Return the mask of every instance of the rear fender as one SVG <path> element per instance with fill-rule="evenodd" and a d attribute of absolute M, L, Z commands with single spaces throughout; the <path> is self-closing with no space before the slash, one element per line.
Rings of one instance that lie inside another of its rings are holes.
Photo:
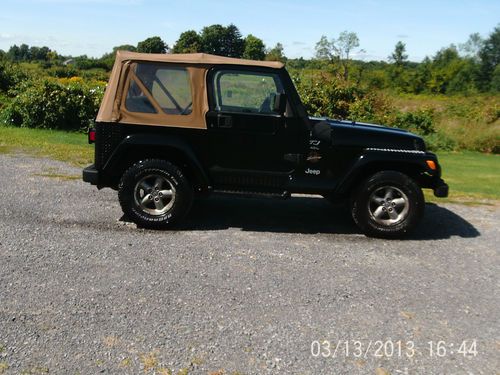
<path fill-rule="evenodd" d="M 185 163 L 188 168 L 194 183 L 203 190 L 210 186 L 210 181 L 203 167 L 190 146 L 181 138 L 177 136 L 166 136 L 146 134 L 133 134 L 125 137 L 115 149 L 106 163 L 103 168 L 104 174 L 114 176 L 115 179 L 120 177 L 126 168 L 135 162 L 149 158 L 161 158 L 169 160 L 173 158 L 172 162 Z"/>

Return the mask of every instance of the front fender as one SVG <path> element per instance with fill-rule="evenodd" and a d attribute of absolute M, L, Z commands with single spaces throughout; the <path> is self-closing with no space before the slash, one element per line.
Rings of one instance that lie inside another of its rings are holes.
<path fill-rule="evenodd" d="M 376 172 L 382 170 L 395 170 L 400 171 L 414 178 L 421 187 L 426 187 L 433 188 L 440 180 L 441 170 L 435 154 L 428 152 L 413 150 L 381 149 L 372 148 L 367 148 L 363 152 L 349 167 L 337 186 L 337 193 L 342 194 L 348 193 L 358 184 Z M 432 170 L 426 161 L 434 161 L 436 168 Z"/>

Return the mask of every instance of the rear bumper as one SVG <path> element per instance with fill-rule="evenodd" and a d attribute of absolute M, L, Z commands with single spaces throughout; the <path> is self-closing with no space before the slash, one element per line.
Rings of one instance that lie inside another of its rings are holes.
<path fill-rule="evenodd" d="M 84 182 L 87 182 L 93 185 L 98 185 L 99 183 L 99 171 L 96 169 L 94 164 L 92 164 L 83 169 L 82 176 Z"/>
<path fill-rule="evenodd" d="M 448 196 L 449 190 L 449 186 L 440 178 L 435 185 L 434 184 L 433 191 L 435 196 L 438 197 L 444 198 Z"/>

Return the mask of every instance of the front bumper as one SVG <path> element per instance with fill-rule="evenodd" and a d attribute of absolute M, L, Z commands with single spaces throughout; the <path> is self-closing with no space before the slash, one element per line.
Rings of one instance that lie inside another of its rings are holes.
<path fill-rule="evenodd" d="M 449 186 L 440 178 L 434 186 L 433 189 L 434 195 L 437 197 L 443 198 L 448 197 L 449 190 Z"/>
<path fill-rule="evenodd" d="M 99 173 L 94 164 L 92 164 L 83 169 L 82 176 L 84 182 L 87 182 L 93 185 L 98 185 L 99 183 Z"/>

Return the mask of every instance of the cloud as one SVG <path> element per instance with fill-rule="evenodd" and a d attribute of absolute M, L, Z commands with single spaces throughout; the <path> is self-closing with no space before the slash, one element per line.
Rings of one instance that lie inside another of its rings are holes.
<path fill-rule="evenodd" d="M 400 34 L 396 35 L 397 38 L 402 39 L 406 39 L 410 38 L 410 36 L 406 34 Z"/>
<path fill-rule="evenodd" d="M 299 41 L 294 41 L 293 40 L 292 45 L 296 46 L 300 46 L 308 44 L 307 43 Z"/>

